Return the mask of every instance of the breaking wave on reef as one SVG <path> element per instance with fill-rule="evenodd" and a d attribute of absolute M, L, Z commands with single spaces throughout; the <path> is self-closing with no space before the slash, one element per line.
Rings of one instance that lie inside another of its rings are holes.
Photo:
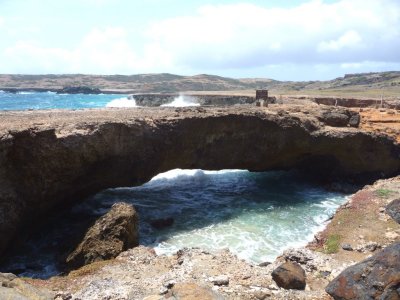
<path fill-rule="evenodd" d="M 115 107 L 113 108 L 131 107 L 137 107 L 135 99 L 131 99 L 126 97 L 122 98 L 115 99 L 106 104 L 106 107 L 111 107 L 109 108 Z"/>
<path fill-rule="evenodd" d="M 195 98 L 182 95 L 176 97 L 173 102 L 166 104 L 160 105 L 163 107 L 181 107 L 196 106 L 200 106 L 200 104 L 196 102 L 196 100 Z"/>

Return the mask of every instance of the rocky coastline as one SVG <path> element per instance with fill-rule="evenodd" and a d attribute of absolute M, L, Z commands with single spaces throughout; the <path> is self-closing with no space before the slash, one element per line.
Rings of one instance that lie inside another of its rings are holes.
<path fill-rule="evenodd" d="M 224 108 L 169 108 L 105 109 L 68 111 L 0 112 L 0 194 L 1 232 L 0 251 L 5 250 L 12 239 L 29 225 L 58 207 L 74 203 L 89 195 L 109 187 L 129 186 L 142 184 L 158 173 L 175 168 L 200 168 L 214 170 L 226 168 L 236 168 L 260 171 L 298 168 L 315 174 L 324 182 L 341 179 L 361 183 L 398 175 L 400 170 L 400 148 L 395 139 L 384 134 L 367 132 L 359 128 L 360 118 L 358 113 L 350 110 L 314 104 L 310 106 L 298 106 L 272 105 L 266 109 L 247 106 Z M 212 253 L 198 249 L 187 249 L 180 251 L 173 257 L 157 256 L 151 249 L 140 246 L 123 252 L 113 260 L 89 264 L 65 277 L 54 278 L 46 281 L 30 280 L 13 284 L 16 279 L 10 275 L 1 277 L 3 287 L 9 285 L 9 292 L 22 293 L 26 290 L 40 290 L 45 299 L 160 299 L 172 298 L 195 299 L 195 295 L 205 295 L 206 299 L 329 299 L 323 288 L 344 269 L 390 244 L 399 240 L 399 225 L 385 213 L 385 207 L 400 194 L 400 179 L 396 178 L 379 181 L 355 194 L 347 205 L 338 211 L 328 226 L 307 249 L 290 250 L 271 264 L 253 266 L 239 259 L 227 251 Z M 278 287 L 272 277 L 272 271 L 287 261 L 300 264 L 305 271 L 306 282 L 305 291 L 287 290 Z M 355 231 L 345 230 L 346 212 L 350 206 L 361 214 Z M 366 235 L 350 248 L 362 250 L 350 251 L 341 246 L 353 240 L 361 228 L 375 235 Z M 340 236 L 336 252 L 328 253 L 330 238 L 333 234 Z M 379 247 L 367 247 L 368 242 L 375 242 Z M 366 215 L 364 209 L 374 214 Z"/>
<path fill-rule="evenodd" d="M 398 287 L 400 231 L 400 225 L 390 217 L 388 210 L 400 195 L 400 176 L 384 180 L 380 180 L 371 185 L 366 186 L 351 197 L 337 212 L 324 231 L 315 236 L 315 240 L 306 247 L 287 250 L 273 262 L 267 262 L 256 265 L 245 262 L 226 250 L 211 252 L 195 248 L 179 250 L 174 256 L 156 255 L 153 249 L 141 246 L 124 251 L 114 259 L 92 263 L 72 272 L 67 276 L 54 277 L 48 280 L 26 279 L 22 280 L 10 274 L 1 274 L 0 279 L 3 285 L 0 289 L 0 295 L 26 295 L 27 291 L 38 299 L 89 299 L 225 299 L 331 299 L 329 294 L 335 299 L 379 299 L 391 296 L 395 300 Z M 274 280 L 274 275 L 283 265 L 296 264 L 304 273 L 305 287 L 285 289 Z M 328 251 L 329 241 L 320 237 L 328 231 L 330 235 L 340 233 L 341 238 L 335 251 Z M 362 279 L 344 288 L 337 282 L 349 282 L 355 278 Z M 339 225 L 353 230 L 342 231 L 331 228 Z M 378 247 L 365 247 L 366 241 L 370 244 L 375 243 Z M 351 250 L 344 245 L 351 239 Z M 353 237 L 364 231 L 369 235 Z M 352 219 L 347 214 L 349 209 L 353 210 Z M 382 194 L 382 190 L 389 190 L 389 194 Z"/>

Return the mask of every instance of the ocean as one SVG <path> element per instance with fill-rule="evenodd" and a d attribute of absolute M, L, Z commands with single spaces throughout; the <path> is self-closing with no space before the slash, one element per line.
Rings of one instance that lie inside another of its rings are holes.
<path fill-rule="evenodd" d="M 31 110 L 54 109 L 78 109 L 93 108 L 116 107 L 137 107 L 136 103 L 134 99 L 130 99 L 128 95 L 116 94 L 57 94 L 53 92 L 21 92 L 14 94 L 5 92 L 0 90 L 0 110 Z M 163 105 L 164 106 L 180 107 L 187 106 L 198 106 L 198 103 L 190 102 L 190 100 L 180 96 L 175 98 L 173 102 Z"/>

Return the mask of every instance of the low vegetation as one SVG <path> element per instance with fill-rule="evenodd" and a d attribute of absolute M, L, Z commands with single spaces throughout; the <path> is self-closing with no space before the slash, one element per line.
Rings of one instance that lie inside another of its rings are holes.
<path fill-rule="evenodd" d="M 377 196 L 382 198 L 386 198 L 390 196 L 394 193 L 396 192 L 388 189 L 380 188 L 382 189 L 377 189 L 375 192 Z"/>
<path fill-rule="evenodd" d="M 324 244 L 324 246 L 323 248 L 325 253 L 328 254 L 337 253 L 339 250 L 341 236 L 337 234 L 333 234 L 328 236 Z"/>

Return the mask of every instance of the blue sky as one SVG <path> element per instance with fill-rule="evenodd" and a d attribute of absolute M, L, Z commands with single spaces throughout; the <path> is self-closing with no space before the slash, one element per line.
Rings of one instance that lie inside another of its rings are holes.
<path fill-rule="evenodd" d="M 400 69 L 400 0 L 329 0 L 234 1 L 228 0 L 210 1 L 150 0 L 143 1 L 113 0 L 0 0 L 0 73 L 22 73 L 33 74 L 56 73 L 117 74 L 157 73 L 166 72 L 187 75 L 204 73 L 235 77 L 264 77 L 285 80 L 307 80 L 330 79 L 349 73 L 394 70 Z"/>

